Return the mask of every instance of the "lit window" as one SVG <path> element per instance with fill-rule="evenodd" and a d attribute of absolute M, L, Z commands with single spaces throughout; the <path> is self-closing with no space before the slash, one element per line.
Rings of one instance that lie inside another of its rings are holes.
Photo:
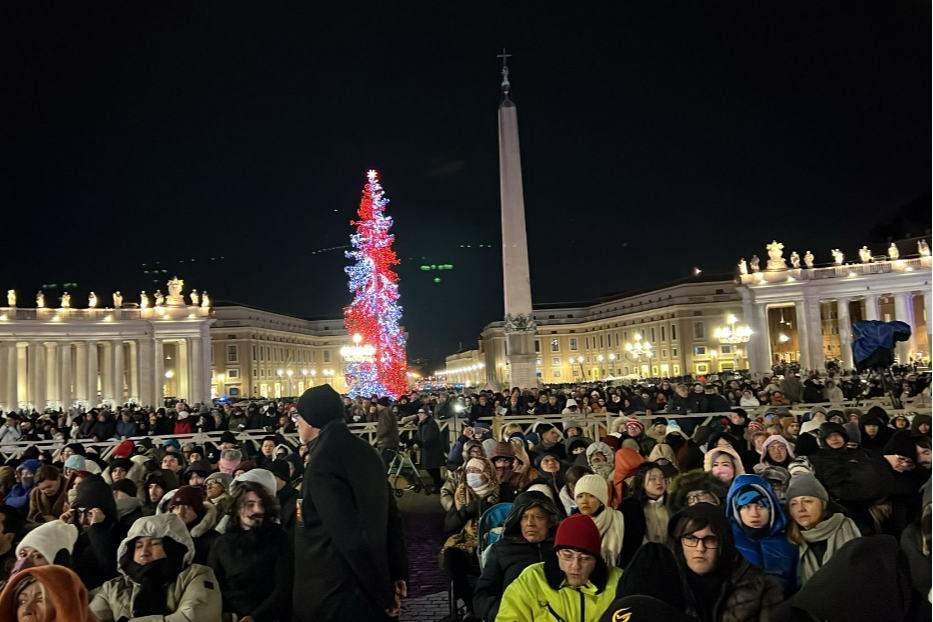
<path fill-rule="evenodd" d="M 553 377 L 556 378 L 560 378 L 561 376 L 561 372 L 559 371 L 554 371 L 553 373 Z"/>
<path fill-rule="evenodd" d="M 557 339 L 552 339 L 551 342 L 551 351 L 554 352 L 558 352 L 560 351 L 559 340 Z"/>
<path fill-rule="evenodd" d="M 698 356 L 705 356 L 706 354 L 706 347 L 704 346 L 699 346 L 695 347 L 695 355 Z"/>
<path fill-rule="evenodd" d="M 552 357 L 552 365 L 554 365 L 556 366 L 561 364 L 561 360 L 560 357 Z"/>

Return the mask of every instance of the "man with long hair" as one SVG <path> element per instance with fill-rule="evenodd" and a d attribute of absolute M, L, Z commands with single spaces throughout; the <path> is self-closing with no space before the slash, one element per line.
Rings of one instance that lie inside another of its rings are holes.
<path fill-rule="evenodd" d="M 237 620 L 289 620 L 291 613 L 291 593 L 294 569 L 293 552 L 289 537 L 278 521 L 280 509 L 274 489 L 270 490 L 261 482 L 238 479 L 232 485 L 233 495 L 227 514 L 228 520 L 226 530 L 212 548 L 208 563 L 217 576 L 223 600 L 223 612 L 235 614 Z"/>

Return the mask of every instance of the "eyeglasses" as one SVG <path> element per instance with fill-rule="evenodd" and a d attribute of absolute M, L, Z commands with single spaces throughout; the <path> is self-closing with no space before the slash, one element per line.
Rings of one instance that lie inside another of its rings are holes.
<path fill-rule="evenodd" d="M 683 536 L 681 541 L 687 546 L 693 548 L 698 546 L 700 542 L 703 542 L 705 548 L 710 549 L 714 549 L 718 548 L 719 542 L 719 537 L 714 535 L 700 538 L 693 535 Z"/>
<path fill-rule="evenodd" d="M 689 505 L 694 505 L 701 502 L 709 502 L 718 506 L 718 499 L 710 493 L 706 492 L 698 492 L 687 495 L 686 500 Z"/>
<path fill-rule="evenodd" d="M 563 549 L 558 552 L 558 557 L 563 561 L 567 563 L 578 562 L 582 565 L 591 563 L 595 563 L 595 557 L 591 555 L 580 553 L 575 553 L 567 549 Z"/>

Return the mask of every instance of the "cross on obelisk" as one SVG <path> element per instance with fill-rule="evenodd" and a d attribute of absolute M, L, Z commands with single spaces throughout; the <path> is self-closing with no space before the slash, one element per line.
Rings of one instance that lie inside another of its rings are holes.
<path fill-rule="evenodd" d="M 525 389 L 537 386 L 534 343 L 536 334 L 536 325 L 532 306 L 529 265 L 517 116 L 517 108 L 509 96 L 509 88 L 507 58 L 511 57 L 504 48 L 502 54 L 496 56 L 503 59 L 502 100 L 499 107 L 500 188 L 503 250 L 504 316 L 503 331 L 506 338 L 506 355 L 508 363 L 508 381 L 510 388 L 515 386 Z M 488 365 L 487 374 L 493 383 L 496 379 L 496 369 Z"/>
<path fill-rule="evenodd" d="M 502 72 L 503 79 L 502 83 L 502 87 L 503 91 L 507 93 L 509 90 L 510 85 L 508 77 L 509 71 L 507 63 L 507 59 L 513 55 L 507 53 L 504 47 L 501 54 L 497 55 L 497 58 L 502 58 L 503 65 Z"/>

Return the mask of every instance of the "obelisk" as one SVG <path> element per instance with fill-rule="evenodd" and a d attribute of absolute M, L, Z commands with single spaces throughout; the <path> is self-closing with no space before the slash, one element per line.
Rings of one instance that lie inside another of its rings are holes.
<path fill-rule="evenodd" d="M 499 113 L 500 189 L 502 222 L 504 304 L 505 308 L 504 329 L 506 336 L 506 354 L 510 387 L 530 388 L 537 386 L 534 345 L 536 330 L 532 307 L 529 263 L 525 220 L 517 114 L 517 109 L 510 97 L 509 70 L 507 64 L 508 55 L 503 48 L 503 52 L 499 57 L 503 59 L 501 94 Z"/>

